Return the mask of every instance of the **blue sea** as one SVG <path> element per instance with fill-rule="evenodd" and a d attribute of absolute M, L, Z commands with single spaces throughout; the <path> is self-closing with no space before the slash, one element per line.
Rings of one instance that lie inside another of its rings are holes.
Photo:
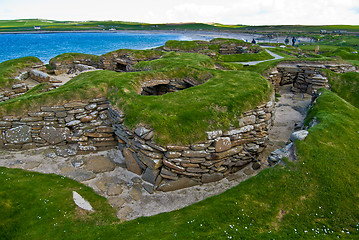
<path fill-rule="evenodd" d="M 34 56 L 46 63 L 52 58 L 60 54 L 73 52 L 99 55 L 119 49 L 148 49 L 164 45 L 167 40 L 193 40 L 191 37 L 184 34 L 158 33 L 145 33 L 123 32 L 97 32 L 95 33 L 37 33 L 32 34 L 28 33 L 22 34 L 0 34 L 0 62 L 12 59 L 28 56 Z"/>

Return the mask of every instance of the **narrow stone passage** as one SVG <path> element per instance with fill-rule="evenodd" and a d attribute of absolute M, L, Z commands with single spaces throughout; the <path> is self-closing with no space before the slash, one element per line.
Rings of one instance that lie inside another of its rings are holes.
<path fill-rule="evenodd" d="M 267 147 L 264 151 L 260 157 L 261 162 L 266 162 L 267 159 L 270 153 L 275 150 L 284 147 L 288 140 L 292 132 L 299 130 L 303 123 L 307 113 L 307 109 L 311 101 L 312 96 L 305 93 L 291 92 L 292 84 L 289 85 L 285 85 L 280 87 L 278 93 L 280 94 L 275 111 L 275 119 L 272 128 L 269 132 L 269 142 Z"/>

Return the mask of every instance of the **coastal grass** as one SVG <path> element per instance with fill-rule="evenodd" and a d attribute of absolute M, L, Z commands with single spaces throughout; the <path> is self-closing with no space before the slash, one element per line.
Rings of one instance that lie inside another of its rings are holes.
<path fill-rule="evenodd" d="M 286 33 L 292 35 L 301 36 L 305 35 L 319 34 L 321 30 L 334 31 L 346 31 L 349 33 L 355 33 L 359 32 L 359 25 L 320 25 L 316 26 L 294 25 L 270 25 L 258 26 L 236 25 L 226 25 L 218 23 L 170 23 L 162 24 L 154 23 L 152 24 L 146 23 L 119 21 L 61 21 L 42 19 L 17 19 L 15 20 L 0 20 L 0 32 L 4 32 L 39 31 L 34 29 L 34 26 L 40 26 L 42 31 L 100 31 L 113 29 L 120 30 L 189 30 L 200 31 L 204 30 L 211 31 L 228 31 L 237 32 L 274 33 Z"/>
<path fill-rule="evenodd" d="M 72 62 L 78 60 L 84 59 L 88 59 L 92 61 L 93 62 L 99 62 L 99 56 L 90 54 L 78 53 L 63 53 L 49 60 L 51 66 L 51 63 L 64 62 Z"/>
<path fill-rule="evenodd" d="M 137 61 L 141 61 L 151 59 L 155 59 L 159 58 L 164 55 L 164 52 L 155 50 L 147 49 L 149 50 L 140 50 L 124 49 L 120 49 L 107 53 L 103 54 L 102 57 L 111 57 L 115 54 L 119 56 L 126 56 L 133 59 Z"/>
<path fill-rule="evenodd" d="M 159 96 L 129 96 L 127 105 L 119 101 L 119 104 L 126 114 L 125 124 L 131 127 L 141 124 L 146 125 L 154 129 L 156 141 L 162 144 L 187 144 L 206 140 L 205 131 L 221 129 L 223 130 L 228 129 L 231 125 L 238 126 L 238 121 L 236 121 L 236 116 L 240 116 L 244 111 L 249 110 L 262 103 L 269 100 L 269 96 L 272 92 L 272 88 L 264 78 L 257 73 L 237 71 L 212 71 L 213 77 L 201 85 L 193 87 L 174 93 L 170 93 Z"/>
<path fill-rule="evenodd" d="M 343 59 L 344 60 L 359 60 L 359 56 L 358 51 L 351 47 L 341 47 L 328 45 L 304 45 L 299 47 L 308 53 L 315 54 L 315 49 L 317 46 L 319 47 L 319 51 L 318 52 L 320 56 L 329 57 L 339 57 Z"/>
<path fill-rule="evenodd" d="M 30 110 L 40 110 L 40 106 L 47 106 L 58 105 L 71 101 L 94 98 L 105 96 L 114 104 L 126 113 L 125 124 L 131 128 L 135 127 L 140 124 L 154 129 L 156 142 L 163 144 L 187 144 L 206 140 L 205 131 L 224 129 L 228 129 L 230 125 L 238 126 L 237 118 L 245 111 L 249 110 L 269 100 L 273 89 L 269 82 L 258 73 L 246 71 L 225 71 L 215 70 L 213 59 L 204 55 L 193 53 L 181 53 L 171 52 L 165 54 L 159 59 L 151 61 L 143 61 L 134 66 L 139 72 L 120 73 L 109 71 L 95 71 L 81 74 L 62 86 L 49 92 L 43 92 L 48 86 L 43 84 L 19 97 L 0 103 L 0 115 L 10 114 L 19 115 Z M 184 90 L 157 96 L 141 96 L 141 82 L 153 79 L 184 79 L 192 81 L 198 85 Z"/>
<path fill-rule="evenodd" d="M 0 168 L 0 186 L 2 213 L 0 217 L 1 239 L 117 239 L 121 238 L 132 239 L 277 239 L 332 239 L 336 238 L 349 239 L 358 239 L 359 211 L 357 206 L 359 187 L 359 162 L 358 136 L 359 126 L 359 110 L 330 91 L 323 90 L 316 103 L 310 110 L 306 122 L 307 123 L 315 116 L 320 123 L 309 129 L 309 136 L 303 141 L 295 142 L 299 158 L 294 162 L 284 161 L 284 165 L 279 165 L 261 171 L 258 175 L 247 180 L 221 194 L 184 208 L 150 217 L 143 217 L 117 225 L 113 213 L 103 199 L 81 184 L 58 176 L 27 172 L 22 170 Z M 71 190 L 79 191 L 94 207 L 96 212 L 92 214 L 81 212 L 71 201 Z"/>
<path fill-rule="evenodd" d="M 358 108 L 359 108 L 359 73 L 357 72 L 348 72 L 343 74 L 337 73 L 328 70 L 324 70 L 325 74 L 328 78 L 330 86 L 331 86 L 331 90 L 339 95 L 339 96 Z"/>
<path fill-rule="evenodd" d="M 39 26 L 41 31 L 86 31 L 100 31 L 113 29 L 118 30 L 209 30 L 230 29 L 230 26 L 215 26 L 210 24 L 198 23 L 194 23 L 154 24 L 133 22 L 119 21 L 61 21 L 41 19 L 20 19 L 16 20 L 0 20 L 0 32 L 10 32 L 33 31 L 40 31 L 34 29 L 34 26 Z"/>
<path fill-rule="evenodd" d="M 257 53 L 244 53 L 240 54 L 222 55 L 218 55 L 217 57 L 219 61 L 228 62 L 244 62 L 257 61 L 273 59 L 274 57 L 270 55 L 267 51 L 263 50 Z"/>
<path fill-rule="evenodd" d="M 26 57 L 22 58 L 5 61 L 0 63 L 0 88 L 12 89 L 11 88 L 12 84 L 16 83 L 16 81 L 14 78 L 24 70 L 36 65 L 42 64 L 41 60 L 35 57 Z"/>
<path fill-rule="evenodd" d="M 0 239 L 55 239 L 73 239 L 72 234 L 76 234 L 77 239 L 81 239 L 81 233 L 91 232 L 94 227 L 116 223 L 115 211 L 107 202 L 105 198 L 98 195 L 91 188 L 87 187 L 82 184 L 70 179 L 52 174 L 44 174 L 24 171 L 19 169 L 9 169 L 0 167 L 0 206 L 1 210 L 0 219 Z M 91 213 L 81 209 L 75 205 L 72 196 L 72 191 L 76 191 L 90 202 L 95 211 Z"/>

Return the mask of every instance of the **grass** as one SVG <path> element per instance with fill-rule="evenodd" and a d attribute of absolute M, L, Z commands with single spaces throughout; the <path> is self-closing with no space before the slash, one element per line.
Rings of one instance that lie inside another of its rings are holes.
<path fill-rule="evenodd" d="M 197 23 L 180 23 L 154 24 L 134 22 L 116 21 L 61 21 L 41 19 L 19 19 L 15 20 L 0 20 L 0 32 L 39 31 L 34 29 L 34 26 L 40 26 L 42 31 L 91 31 L 95 30 L 99 31 L 106 30 L 113 28 L 117 30 L 192 30 L 199 31 L 203 30 L 216 31 L 250 32 L 261 33 L 283 33 L 301 36 L 311 34 L 319 34 L 320 30 L 335 31 L 348 31 L 348 33 L 355 33 L 359 32 L 359 25 L 321 25 L 315 26 L 293 25 L 258 26 L 234 25 L 226 25 L 218 23 L 213 24 Z"/>
<path fill-rule="evenodd" d="M 167 24 L 153 24 L 133 22 L 117 21 L 60 21 L 40 19 L 20 19 L 18 20 L 0 20 L 0 32 L 27 31 L 39 31 L 34 29 L 34 26 L 40 26 L 42 31 L 76 31 L 107 30 L 114 28 L 117 30 L 207 30 L 230 29 L 230 26 L 216 26 L 208 24 L 198 23 Z"/>
<path fill-rule="evenodd" d="M 0 88 L 11 89 L 11 87 L 16 81 L 14 78 L 19 74 L 26 69 L 36 65 L 42 64 L 41 60 L 35 57 L 23 57 L 25 58 L 16 59 L 5 61 L 0 63 Z"/>
<path fill-rule="evenodd" d="M 274 57 L 270 55 L 267 51 L 263 50 L 258 53 L 247 53 L 239 54 L 223 55 L 219 55 L 218 58 L 219 61 L 230 62 L 245 62 L 256 61 L 273 59 Z"/>
<path fill-rule="evenodd" d="M 359 108 L 359 73 L 355 72 L 349 72 L 342 74 L 332 72 L 326 69 L 325 73 L 328 78 L 330 86 L 331 86 L 331 90 L 350 103 L 358 108 Z"/>
<path fill-rule="evenodd" d="M 70 239 L 72 231 L 77 233 L 76 239 L 81 239 L 81 233 L 86 234 L 92 231 L 93 237 L 97 234 L 91 229 L 95 226 L 107 225 L 116 222 L 115 211 L 107 202 L 106 199 L 98 195 L 91 189 L 73 180 L 52 174 L 43 174 L 25 171 L 17 169 L 8 169 L 0 167 L 0 206 L 1 210 L 0 219 L 0 239 Z M 72 191 L 76 191 L 91 203 L 96 212 L 89 213 L 76 207 L 72 199 Z"/>
<path fill-rule="evenodd" d="M 359 210 L 358 206 L 359 178 L 358 174 L 359 168 L 359 150 L 357 145 L 359 126 L 359 110 L 328 90 L 323 90 L 315 105 L 310 111 L 306 123 L 316 116 L 320 123 L 310 129 L 308 137 L 302 142 L 296 142 L 299 160 L 264 170 L 256 176 L 221 194 L 179 210 L 150 217 L 143 217 L 121 224 L 114 224 L 113 214 L 102 198 L 95 195 L 91 190 L 75 182 L 52 175 L 46 175 L 11 169 L 1 169 L 0 180 L 2 182 L 0 190 L 1 195 L 0 203 L 6 214 L 0 214 L 2 239 L 116 239 L 120 238 L 133 239 L 312 239 L 333 239 L 338 237 L 346 239 L 358 239 Z M 84 214 L 79 220 L 76 208 L 70 200 L 71 190 L 81 188 L 80 193 L 86 197 L 97 211 L 95 215 Z M 54 222 L 59 224 L 53 227 Z M 41 220 L 36 218 L 41 215 Z"/>
<path fill-rule="evenodd" d="M 177 53 L 172 52 L 164 54 L 160 59 L 150 61 L 143 61 L 134 66 L 136 70 L 147 70 L 142 72 L 120 73 L 109 71 L 97 71 L 81 74 L 61 87 L 49 92 L 42 92 L 47 86 L 43 85 L 19 97 L 0 104 L 0 115 L 11 114 L 18 115 L 31 109 L 38 109 L 42 105 L 56 105 L 75 100 L 94 98 L 101 96 L 107 96 L 113 104 L 124 110 L 126 115 L 125 124 L 132 128 L 139 124 L 145 125 L 154 129 L 156 142 L 163 144 L 187 144 L 202 141 L 206 139 L 205 131 L 220 129 L 226 130 L 230 125 L 238 126 L 237 118 L 241 113 L 269 100 L 269 97 L 273 90 L 270 84 L 258 73 L 245 71 L 225 71 L 215 70 L 213 59 L 204 55 L 193 53 Z M 151 79 L 185 79 L 204 84 L 176 92 L 158 96 L 141 96 L 141 82 Z"/>
<path fill-rule="evenodd" d="M 322 90 L 316 104 L 309 111 L 306 124 L 315 117 L 320 123 L 309 129 L 309 136 L 302 142 L 296 142 L 298 160 L 294 162 L 284 161 L 285 166 L 279 165 L 262 171 L 256 176 L 221 194 L 179 210 L 150 217 L 144 217 L 121 224 L 116 221 L 114 211 L 105 200 L 80 183 L 58 176 L 27 172 L 23 170 L 0 168 L 0 239 L 160 239 L 331 239 L 336 238 L 359 239 L 359 161 L 359 140 L 358 77 L 357 73 L 338 74 L 327 72 L 332 89 L 336 94 L 328 90 Z M 273 89 L 261 75 L 284 60 L 274 60 L 251 66 L 221 62 L 203 55 L 192 53 L 160 53 L 143 51 L 134 53 L 139 59 L 158 54 L 161 58 L 156 60 L 141 62 L 133 67 L 140 72 L 120 73 L 108 71 L 98 71 L 82 74 L 61 87 L 49 92 L 43 92 L 48 84 L 41 84 L 22 96 L 0 104 L 1 114 L 20 113 L 47 104 L 58 104 L 68 101 L 105 96 L 125 111 L 127 125 L 132 127 L 139 123 L 153 127 L 158 134 L 157 141 L 161 143 L 177 143 L 184 144 L 204 139 L 204 131 L 214 129 L 224 129 L 231 125 L 236 125 L 235 118 L 243 112 L 267 100 Z M 141 82 L 151 79 L 185 79 L 204 84 L 178 92 L 159 96 L 139 96 Z M 26 64 L 36 64 L 36 58 L 9 60 L 0 64 L 1 77 L 14 74 Z M 76 190 L 90 202 L 97 212 L 91 214 L 78 209 L 72 201 L 72 190 Z M 215 70 L 215 64 L 219 64 L 231 70 Z M 328 46 L 328 51 L 336 50 Z"/>
<path fill-rule="evenodd" d="M 133 59 L 137 61 L 142 61 L 152 59 L 156 59 L 161 57 L 162 55 L 163 57 L 164 52 L 159 51 L 155 50 L 140 50 L 124 49 L 120 49 L 102 55 L 102 57 L 112 57 L 113 54 L 116 54 L 122 56 L 126 56 Z"/>
<path fill-rule="evenodd" d="M 50 60 L 50 66 L 51 64 L 51 63 L 64 62 L 72 62 L 78 60 L 85 59 L 89 59 L 93 62 L 98 62 L 99 60 L 99 56 L 95 55 L 79 53 L 63 53 L 65 54 L 61 54 L 55 57 Z"/>
<path fill-rule="evenodd" d="M 351 47 L 342 47 L 327 45 L 305 45 L 300 47 L 303 50 L 309 53 L 314 54 L 316 53 L 314 53 L 316 46 L 319 46 L 319 53 L 321 56 L 328 57 L 339 57 L 345 60 L 359 60 L 359 55 L 355 49 Z"/>

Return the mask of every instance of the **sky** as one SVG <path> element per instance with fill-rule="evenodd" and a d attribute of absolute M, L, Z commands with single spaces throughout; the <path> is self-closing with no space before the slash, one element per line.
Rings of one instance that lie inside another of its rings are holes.
<path fill-rule="evenodd" d="M 212 22 L 226 24 L 261 25 L 290 25 L 294 24 L 309 25 L 323 25 L 342 24 L 359 25 L 359 0 L 242 0 L 150 0 L 61 0 L 57 1 L 43 0 L 0 0 L 0 20 L 37 18 L 55 20 L 75 20 L 79 21 L 88 20 L 115 20 L 135 22 L 158 23 L 198 22 L 207 23 Z"/>

